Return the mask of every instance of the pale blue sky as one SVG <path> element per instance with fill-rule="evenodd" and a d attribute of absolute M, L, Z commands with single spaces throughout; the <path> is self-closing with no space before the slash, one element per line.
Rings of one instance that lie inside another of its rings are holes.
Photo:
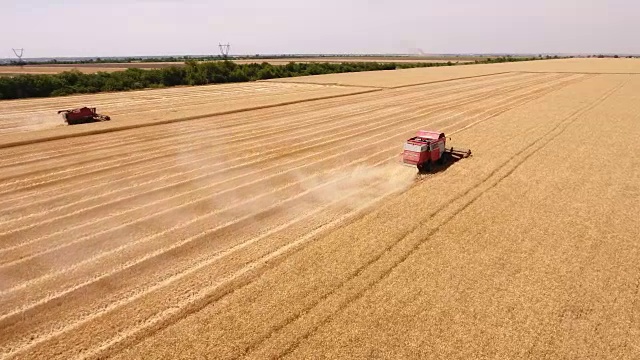
<path fill-rule="evenodd" d="M 410 53 L 419 48 L 428 53 L 553 53 L 640 53 L 640 0 L 486 0 L 482 1 L 464 0 L 371 0 L 326 0 L 311 2 L 288 0 L 205 1 L 201 0 L 113 0 L 109 1 L 85 0 L 26 0 L 16 1 L 0 0 L 0 58 L 11 56 L 11 47 L 25 47 L 25 57 L 154 55 L 175 54 L 217 54 L 217 42 L 231 42 L 233 54 L 282 53 Z"/>

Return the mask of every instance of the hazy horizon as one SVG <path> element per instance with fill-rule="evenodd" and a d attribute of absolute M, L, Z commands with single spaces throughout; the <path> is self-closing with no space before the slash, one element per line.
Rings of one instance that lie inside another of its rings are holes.
<path fill-rule="evenodd" d="M 562 0 L 519 3 L 503 0 L 474 1 L 470 0 L 452 0 L 448 2 L 402 0 L 393 2 L 384 0 L 341 2 L 330 0 L 320 3 L 305 3 L 289 0 L 273 0 L 267 3 L 250 0 L 242 3 L 225 0 L 218 1 L 214 4 L 200 0 L 140 0 L 132 4 L 122 0 L 106 2 L 88 2 L 69 0 L 62 4 L 54 4 L 41 0 L 27 0 L 20 2 L 1 0 L 5 10 L 0 15 L 3 33 L 8 35 L 0 38 L 0 58 L 14 58 L 11 48 L 25 48 L 24 58 L 63 57 L 104 57 L 218 54 L 218 42 L 232 43 L 231 54 L 242 55 L 265 54 L 420 54 L 539 54 L 640 54 L 640 44 L 632 38 L 640 31 L 640 24 L 634 20 L 640 12 L 640 3 L 622 0 L 588 0 L 577 4 L 573 1 Z M 73 26 L 76 19 L 81 26 Z M 88 26 L 94 20 L 95 26 Z"/>

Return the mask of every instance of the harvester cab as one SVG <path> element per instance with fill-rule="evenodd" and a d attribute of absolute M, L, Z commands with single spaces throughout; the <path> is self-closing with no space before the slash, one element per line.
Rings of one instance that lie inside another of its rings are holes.
<path fill-rule="evenodd" d="M 427 172 L 431 170 L 432 164 L 437 163 L 442 165 L 451 159 L 457 160 L 471 156 L 471 150 L 467 149 L 453 148 L 447 148 L 446 143 L 447 139 L 444 133 L 433 131 L 429 131 L 421 130 L 413 137 L 407 140 L 404 146 L 402 159 L 405 165 L 412 166 L 416 166 L 420 172 Z"/>

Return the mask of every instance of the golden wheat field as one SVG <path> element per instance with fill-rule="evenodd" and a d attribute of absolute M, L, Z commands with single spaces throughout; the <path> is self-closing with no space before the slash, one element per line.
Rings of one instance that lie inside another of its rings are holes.
<path fill-rule="evenodd" d="M 526 63 L 432 68 L 321 76 L 276 81 L 0 102 L 0 359 L 386 358 L 640 359 L 640 78 L 640 60 L 574 59 Z M 422 175 L 398 163 L 403 141 L 420 129 L 442 130 L 454 146 L 471 148 L 474 155 Z M 65 127 L 55 110 L 91 104 L 112 117 L 110 122 Z"/>

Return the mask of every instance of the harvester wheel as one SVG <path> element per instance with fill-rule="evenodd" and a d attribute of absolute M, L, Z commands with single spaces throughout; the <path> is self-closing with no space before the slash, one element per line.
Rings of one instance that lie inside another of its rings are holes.
<path fill-rule="evenodd" d="M 429 172 L 431 169 L 431 162 L 429 161 L 418 165 L 418 169 L 420 173 Z"/>
<path fill-rule="evenodd" d="M 447 154 L 445 151 L 444 154 L 443 152 L 438 160 L 438 162 L 440 165 L 444 165 L 446 163 L 447 159 L 446 160 Z"/>

